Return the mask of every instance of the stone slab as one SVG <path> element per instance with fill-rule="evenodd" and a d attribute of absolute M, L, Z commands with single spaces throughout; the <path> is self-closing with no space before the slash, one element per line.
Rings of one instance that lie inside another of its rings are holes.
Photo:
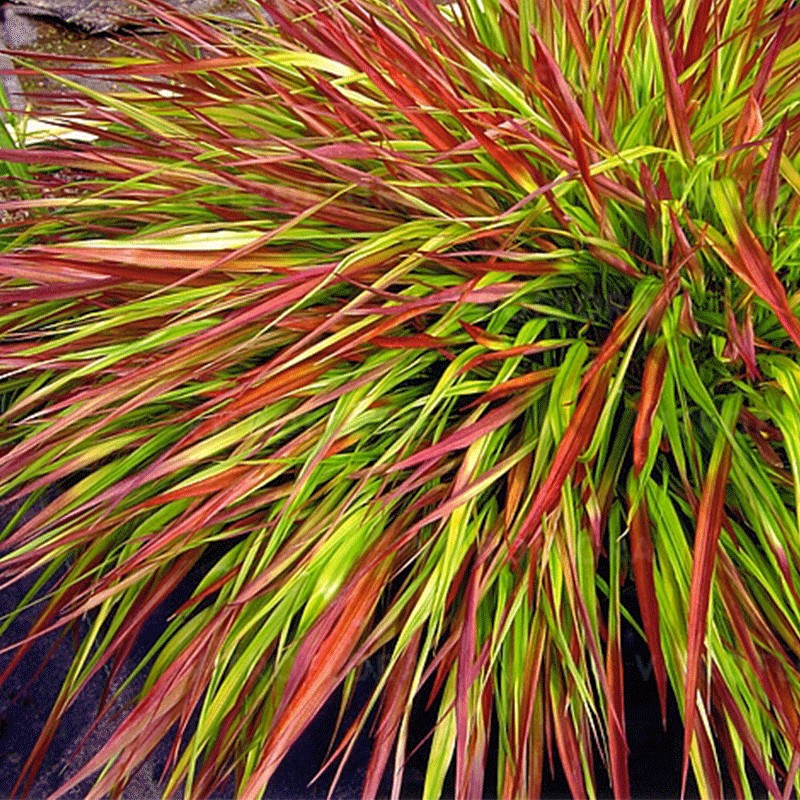
<path fill-rule="evenodd" d="M 11 4 L 22 14 L 30 16 L 41 16 L 56 19 L 90 33 L 108 33 L 133 24 L 138 20 L 146 20 L 149 15 L 140 4 L 122 0 L 10 0 Z M 197 14 L 209 10 L 213 4 L 213 0 L 167 0 L 168 4 Z"/>

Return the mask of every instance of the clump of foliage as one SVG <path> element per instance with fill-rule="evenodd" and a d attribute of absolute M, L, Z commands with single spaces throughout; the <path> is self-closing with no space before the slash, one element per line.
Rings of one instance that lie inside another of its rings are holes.
<path fill-rule="evenodd" d="M 147 675 L 136 703 L 108 741 L 63 790 L 98 772 L 90 797 L 118 791 L 163 737 L 176 735 L 164 790 L 201 798 L 233 778 L 240 798 L 256 799 L 313 715 L 340 689 L 347 704 L 360 670 L 378 652 L 386 661 L 373 696 L 337 738 L 331 759 L 342 767 L 360 730 L 371 730 L 374 743 L 363 795 L 373 797 L 388 769 L 396 798 L 402 790 L 412 704 L 421 699 L 437 708 L 424 795 L 437 798 L 450 773 L 457 796 L 536 797 L 550 756 L 559 759 L 574 796 L 593 796 L 608 772 L 615 796 L 629 794 L 621 629 L 626 616 L 647 640 L 662 710 L 673 692 L 685 723 L 684 782 L 691 769 L 703 796 L 792 793 L 800 764 L 800 504 L 800 10 L 781 0 L 454 0 L 267 0 L 242 22 L 191 18 L 157 7 L 172 41 L 141 45 L 132 57 L 58 70 L 63 89 L 47 98 L 47 111 L 70 134 L 1 151 L 19 191 L 3 229 L 0 490 L 8 510 L 0 553 L 3 584 L 37 575 L 29 600 L 44 596 L 33 636 L 90 619 L 48 724 L 20 779 L 30 783 L 60 717 L 99 670 L 122 665 L 149 616 L 190 573 L 202 575 L 139 671 Z M 81 71 L 116 81 L 107 93 L 80 87 L 69 77 Z M 496 759 L 497 787 L 484 785 L 488 758 Z"/>

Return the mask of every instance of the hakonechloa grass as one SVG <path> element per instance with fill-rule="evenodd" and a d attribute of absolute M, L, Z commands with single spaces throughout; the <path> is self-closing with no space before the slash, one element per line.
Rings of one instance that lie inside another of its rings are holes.
<path fill-rule="evenodd" d="M 336 691 L 347 705 L 363 665 L 380 653 L 386 666 L 352 726 L 335 733 L 333 764 L 343 764 L 362 729 L 374 742 L 363 794 L 374 798 L 387 774 L 393 797 L 402 795 L 412 707 L 421 700 L 436 709 L 424 793 L 437 798 L 448 780 L 459 797 L 537 797 L 549 757 L 559 760 L 574 796 L 629 795 L 622 624 L 632 625 L 648 644 L 663 715 L 672 693 L 685 723 L 683 774 L 693 773 L 702 796 L 793 793 L 800 764 L 800 529 L 800 320 L 800 10 L 781 0 L 455 0 L 267 0 L 243 21 L 185 17 L 166 7 L 153 8 L 171 35 L 127 58 L 67 67 L 50 63 L 64 90 L 38 101 L 37 136 L 25 139 L 23 118 L 3 134 L 7 211 L 0 265 L 2 397 L 0 487 L 6 513 L 0 553 L 2 584 L 38 576 L 26 604 L 44 598 L 32 637 L 90 620 L 47 725 L 17 787 L 30 786 L 60 718 L 98 671 L 123 665 L 149 616 L 191 572 L 193 591 L 138 670 L 146 676 L 139 698 L 101 749 L 61 790 L 95 776 L 89 797 L 115 794 L 164 737 L 175 737 L 163 792 L 201 798 L 233 779 L 238 798 L 257 799 L 301 732 Z M 79 72 L 115 81 L 107 93 L 80 87 Z"/>

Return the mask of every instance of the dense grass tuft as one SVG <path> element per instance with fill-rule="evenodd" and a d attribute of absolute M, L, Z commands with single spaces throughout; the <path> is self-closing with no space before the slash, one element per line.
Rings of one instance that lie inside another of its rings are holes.
<path fill-rule="evenodd" d="M 394 798 L 402 794 L 412 703 L 429 697 L 439 717 L 431 739 L 425 797 L 438 797 L 449 775 L 458 797 L 537 797 L 549 755 L 559 760 L 575 797 L 592 796 L 611 782 L 615 796 L 629 795 L 621 628 L 627 617 L 648 643 L 662 710 L 674 694 L 685 724 L 684 781 L 691 768 L 703 797 L 792 794 L 800 764 L 800 360 L 800 10 L 781 0 L 455 0 L 266 0 L 247 22 L 189 18 L 156 6 L 172 43 L 142 44 L 141 56 L 80 67 L 124 87 L 104 94 L 78 87 L 67 70 L 37 123 L 51 134 L 3 139 L 7 186 L 0 287 L 0 495 L 11 510 L 0 544 L 2 585 L 35 574 L 46 597 L 34 635 L 90 619 L 48 724 L 20 779 L 29 786 L 61 716 L 97 672 L 124 663 L 147 619 L 199 562 L 204 576 L 141 667 L 147 677 L 138 701 L 101 750 L 62 790 L 97 774 L 90 798 L 116 793 L 162 738 L 177 736 L 163 791 L 201 798 L 233 778 L 239 798 L 256 799 L 314 714 L 341 688 L 347 703 L 360 670 L 378 652 L 387 662 L 371 701 L 336 738 L 333 762 L 342 762 L 362 728 L 374 737 L 363 795 L 374 798 L 388 769 Z M 487 759 L 498 781 L 485 786 Z"/>

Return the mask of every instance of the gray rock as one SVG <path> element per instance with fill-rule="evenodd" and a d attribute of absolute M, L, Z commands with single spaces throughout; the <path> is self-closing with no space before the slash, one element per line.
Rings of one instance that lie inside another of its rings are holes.
<path fill-rule="evenodd" d="M 18 8 L 13 5 L 7 5 L 2 9 L 3 25 L 3 34 L 5 46 L 13 50 L 24 50 L 34 47 L 39 37 L 39 21 L 32 17 L 22 12 L 23 7 Z"/>
<path fill-rule="evenodd" d="M 140 4 L 122 0 L 11 0 L 19 13 L 32 16 L 43 16 L 56 19 L 90 33 L 104 33 L 114 31 L 140 21 L 144 21 L 150 16 Z M 213 4 L 213 0 L 167 0 L 169 5 L 193 12 L 207 11 Z"/>

